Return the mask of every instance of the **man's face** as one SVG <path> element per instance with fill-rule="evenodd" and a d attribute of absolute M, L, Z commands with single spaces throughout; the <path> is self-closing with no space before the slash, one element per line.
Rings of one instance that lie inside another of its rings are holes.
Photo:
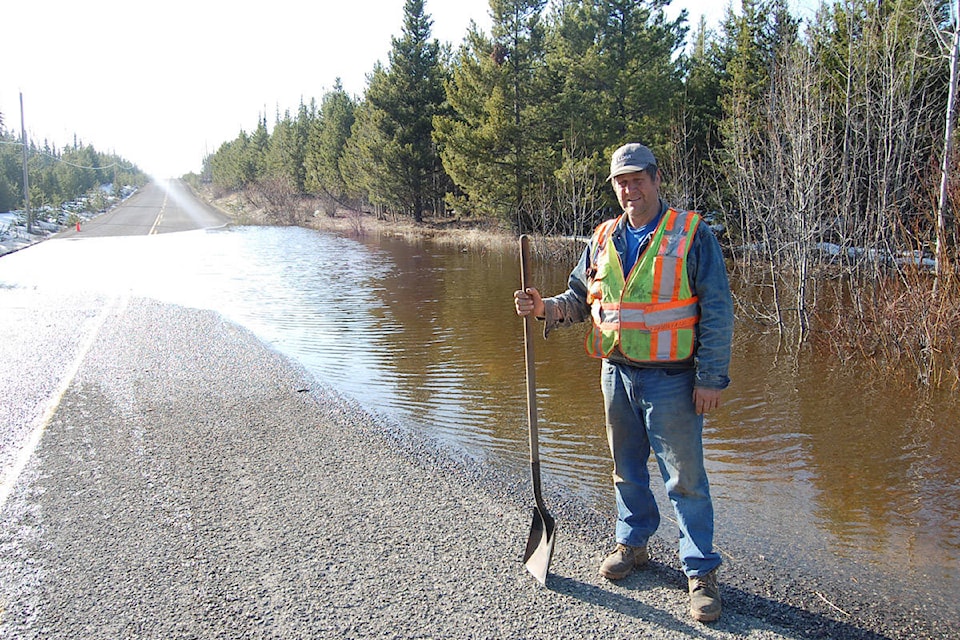
<path fill-rule="evenodd" d="M 649 222 L 659 212 L 659 198 L 658 193 L 660 182 L 659 171 L 653 179 L 647 171 L 623 174 L 613 178 L 612 183 L 619 202 L 623 210 L 629 216 L 631 223 L 635 226 Z"/>

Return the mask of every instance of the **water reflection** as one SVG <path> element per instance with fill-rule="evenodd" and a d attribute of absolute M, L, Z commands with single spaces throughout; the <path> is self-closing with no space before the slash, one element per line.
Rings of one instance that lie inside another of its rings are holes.
<path fill-rule="evenodd" d="M 251 227 L 144 237 L 55 240 L 0 259 L 0 285 L 118 291 L 221 312 L 296 359 L 319 378 L 377 412 L 427 433 L 473 457 L 526 473 L 527 455 L 522 326 L 509 301 L 519 281 L 517 256 L 490 251 L 479 253 L 388 237 L 351 240 L 300 229 Z M 718 544 L 729 557 L 747 562 L 759 557 L 785 570 L 804 564 L 809 570 L 860 576 L 871 572 L 888 579 L 888 589 L 927 603 L 960 586 L 955 570 L 960 558 L 960 443 L 952 398 L 919 402 L 914 393 L 872 380 L 860 372 L 827 367 L 812 352 L 778 358 L 777 343 L 739 329 L 725 405 L 708 419 L 704 440 L 718 512 Z M 557 332 L 535 344 L 544 486 L 576 494 L 596 509 L 610 513 L 612 499 L 598 379 L 600 366 L 583 353 L 583 329 Z M 534 264 L 534 279 L 547 294 L 563 288 L 568 273 L 565 267 Z"/>

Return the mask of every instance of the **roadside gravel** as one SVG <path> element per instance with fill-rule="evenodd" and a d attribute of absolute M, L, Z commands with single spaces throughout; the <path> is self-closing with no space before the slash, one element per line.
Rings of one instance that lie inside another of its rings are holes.
<path fill-rule="evenodd" d="M 929 631 L 909 618 L 843 615 L 813 598 L 790 602 L 780 578 L 741 571 L 730 582 L 721 574 L 726 611 L 719 622 L 705 626 L 688 618 L 685 581 L 666 545 L 656 541 L 651 566 L 615 585 L 600 578 L 595 570 L 609 548 L 610 521 L 558 495 L 546 498 L 559 523 L 557 547 L 545 589 L 526 573 L 520 558 L 532 515 L 528 478 L 516 478 L 476 460 L 457 457 L 422 436 L 375 417 L 317 382 L 302 369 L 214 313 L 131 299 L 110 310 L 0 515 L 0 638 L 641 638 L 857 638 L 922 637 Z"/>

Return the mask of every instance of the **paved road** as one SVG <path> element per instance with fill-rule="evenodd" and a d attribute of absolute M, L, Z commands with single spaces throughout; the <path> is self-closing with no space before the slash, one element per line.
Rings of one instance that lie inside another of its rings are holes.
<path fill-rule="evenodd" d="M 79 234 L 83 236 L 113 236 L 148 235 L 222 226 L 230 221 L 228 217 L 197 199 L 186 185 L 178 180 L 151 182 L 141 189 L 122 204 L 110 211 L 82 224 L 80 233 L 70 228 L 61 235 L 68 237 Z"/>
<path fill-rule="evenodd" d="M 381 421 L 335 394 L 241 328 L 212 313 L 117 295 L 48 295 L 42 287 L 12 288 L 0 285 L 0 430 L 0 639 L 225 638 L 878 638 L 898 636 L 871 632 L 870 611 L 839 614 L 812 597 L 800 607 L 778 601 L 776 576 L 762 578 L 748 588 L 725 583 L 726 612 L 710 627 L 689 620 L 683 578 L 675 566 L 673 550 L 655 546 L 652 566 L 614 586 L 598 577 L 596 568 L 608 547 L 611 524 L 551 495 L 548 501 L 559 522 L 557 549 L 545 589 L 529 576 L 519 560 L 531 518 L 529 479 L 506 476 L 479 461 L 455 459 L 428 440 Z M 117 233 L 135 226 L 116 221 Z"/>

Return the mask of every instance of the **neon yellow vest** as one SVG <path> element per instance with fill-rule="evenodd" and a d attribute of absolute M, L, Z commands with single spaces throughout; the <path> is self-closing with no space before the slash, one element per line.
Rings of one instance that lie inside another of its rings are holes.
<path fill-rule="evenodd" d="M 621 217 L 601 224 L 595 229 L 591 245 L 596 255 L 591 272 L 596 272 L 588 283 L 588 301 L 591 305 L 592 327 L 585 340 L 586 351 L 591 357 L 606 358 L 617 348 L 630 360 L 638 362 L 674 362 L 686 360 L 694 354 L 695 326 L 699 318 L 698 299 L 691 294 L 687 273 L 687 257 L 700 217 L 697 213 L 668 209 L 630 274 L 624 275 L 619 255 L 613 243 L 612 234 Z"/>

